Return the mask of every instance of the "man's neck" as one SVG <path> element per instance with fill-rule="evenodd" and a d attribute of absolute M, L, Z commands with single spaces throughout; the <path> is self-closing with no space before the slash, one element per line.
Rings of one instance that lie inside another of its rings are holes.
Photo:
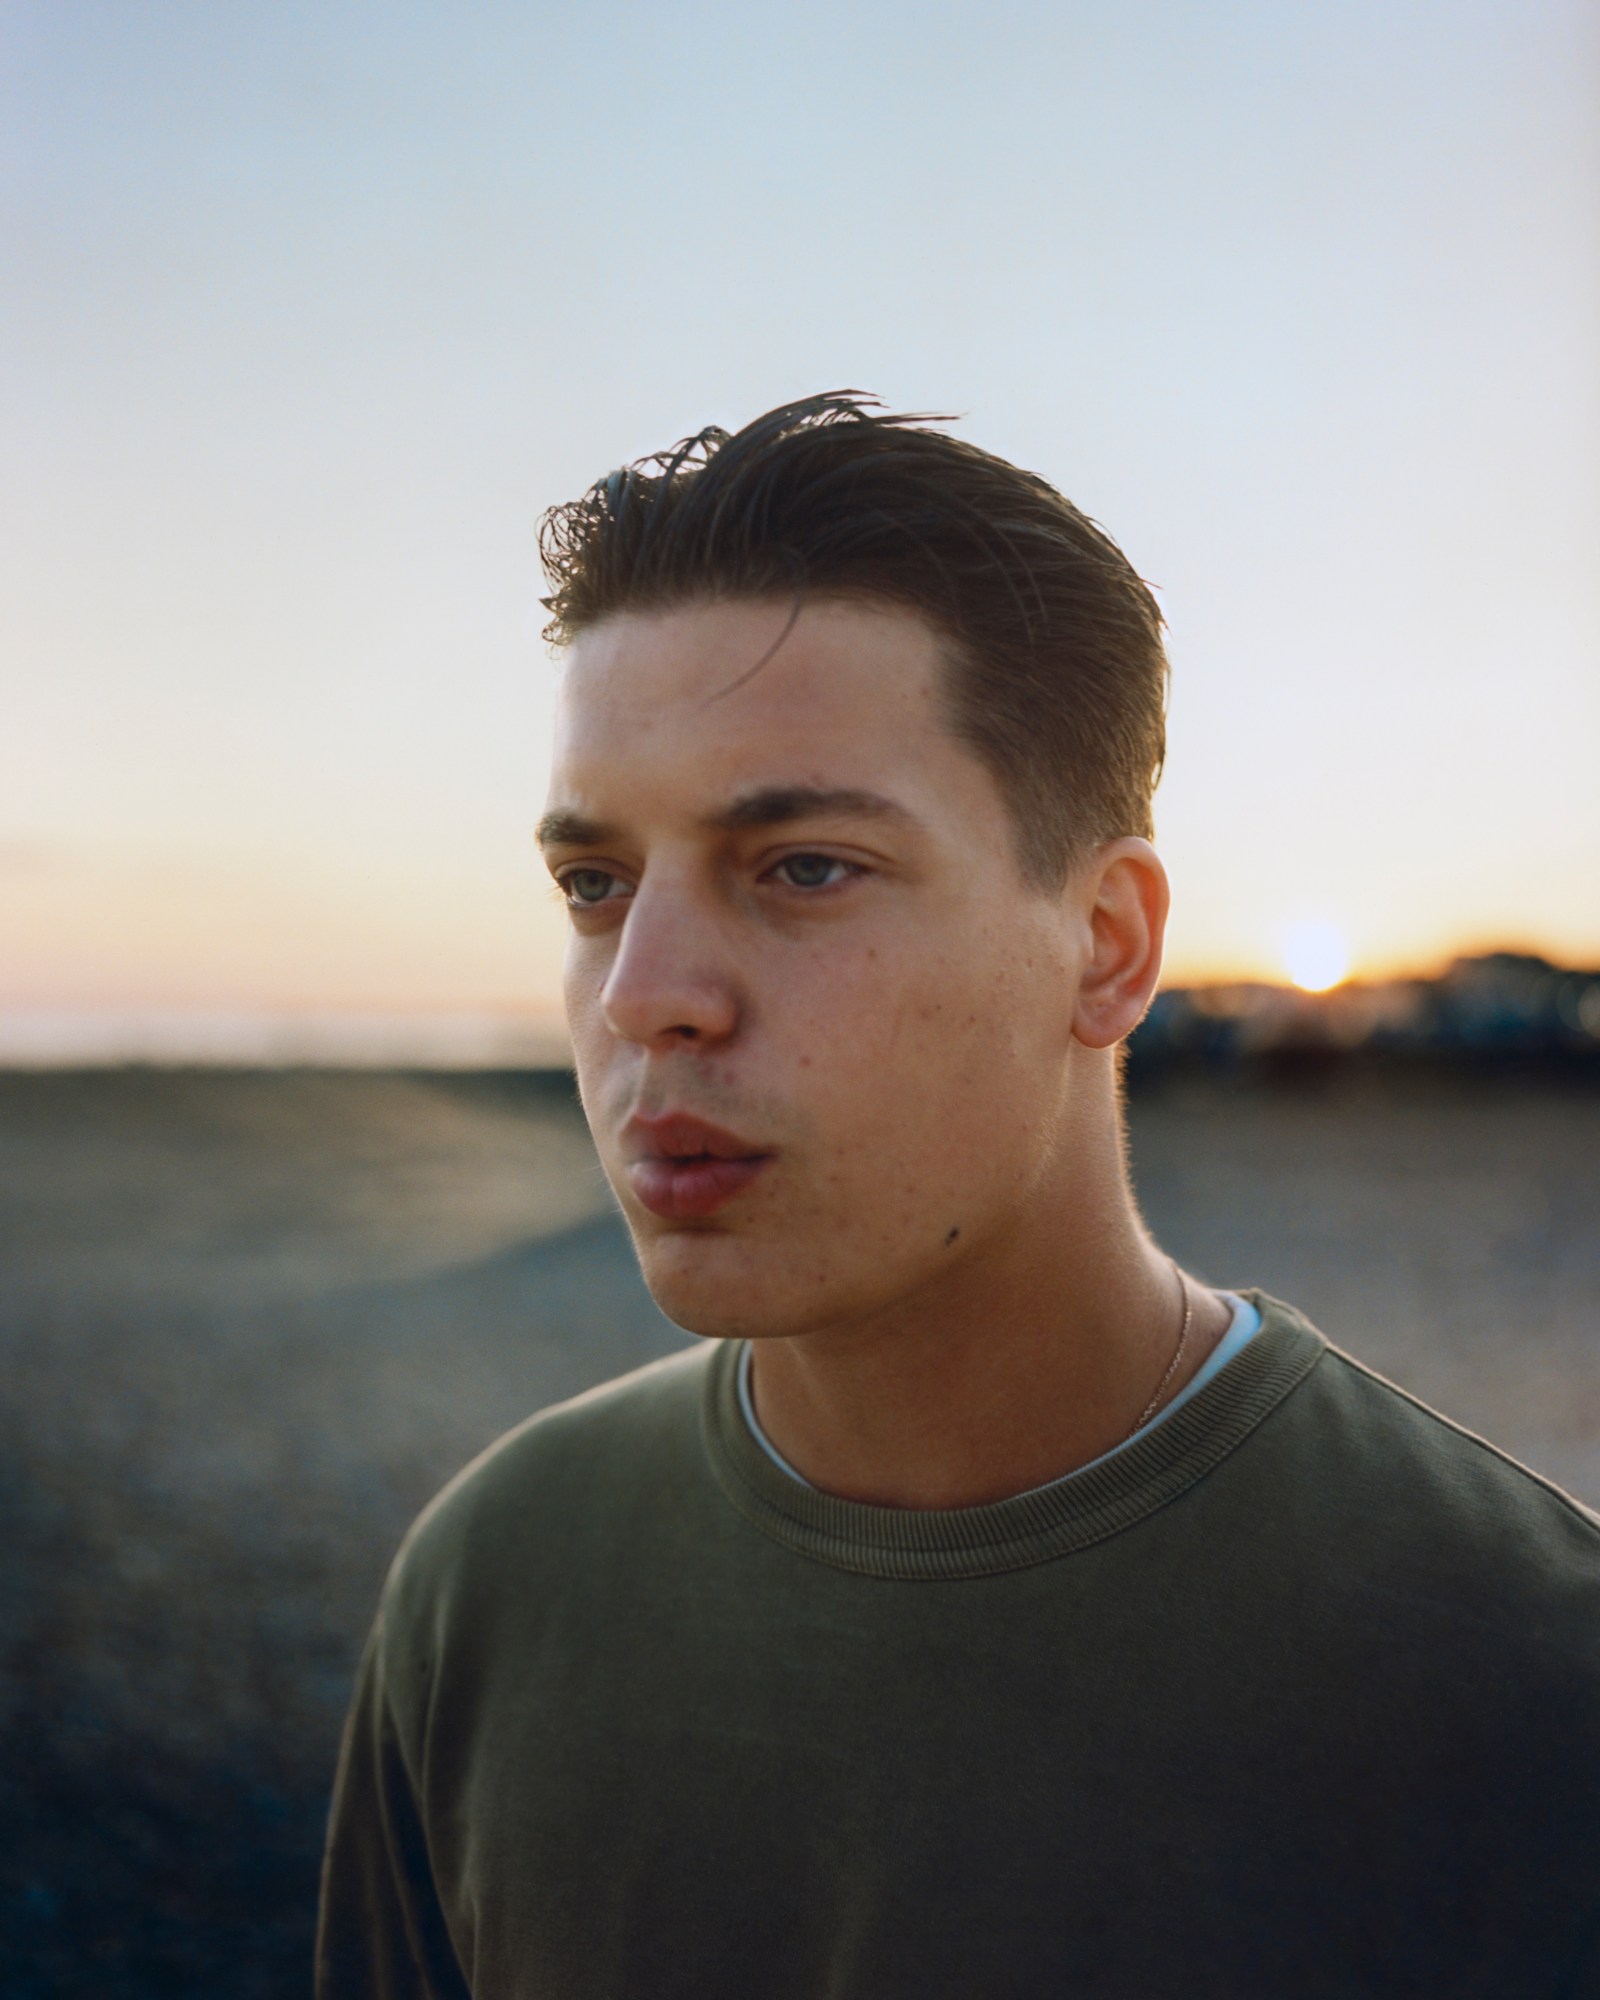
<path fill-rule="evenodd" d="M 1146 1235 L 1132 1202 L 1113 1125 L 1108 1147 L 1075 1147 L 1066 1167 L 1010 1229 L 917 1294 L 865 1323 L 754 1342 L 751 1387 L 762 1429 L 784 1459 L 819 1489 L 858 1502 L 904 1508 L 956 1508 L 992 1503 L 1069 1473 L 1125 1440 L 1160 1387 L 1162 1404 L 1179 1394 L 1226 1330 L 1230 1309 L 1216 1294 L 1182 1276 Z M 1187 1313 L 1189 1325 L 1177 1366 L 1168 1375 Z"/>

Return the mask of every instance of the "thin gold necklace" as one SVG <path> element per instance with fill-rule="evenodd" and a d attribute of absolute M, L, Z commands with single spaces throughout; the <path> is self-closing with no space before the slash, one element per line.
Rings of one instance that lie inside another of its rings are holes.
<path fill-rule="evenodd" d="M 1186 1345 L 1192 1317 L 1192 1295 L 1181 1271 L 1173 1259 L 1168 1260 L 1178 1281 L 1183 1302 L 1183 1316 L 1177 1345 L 1151 1398 L 1133 1425 L 1124 1442 L 1136 1435 L 1157 1411 L 1175 1374 Z"/>

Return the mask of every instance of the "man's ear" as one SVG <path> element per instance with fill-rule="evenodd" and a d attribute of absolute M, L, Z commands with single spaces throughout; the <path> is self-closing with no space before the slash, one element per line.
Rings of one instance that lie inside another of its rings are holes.
<path fill-rule="evenodd" d="M 1152 845 L 1142 838 L 1124 837 L 1100 847 L 1087 865 L 1080 886 L 1091 946 L 1080 979 L 1072 1032 L 1079 1042 L 1091 1048 L 1111 1047 L 1132 1032 L 1148 1006 L 1159 977 L 1170 893 L 1166 872 Z"/>

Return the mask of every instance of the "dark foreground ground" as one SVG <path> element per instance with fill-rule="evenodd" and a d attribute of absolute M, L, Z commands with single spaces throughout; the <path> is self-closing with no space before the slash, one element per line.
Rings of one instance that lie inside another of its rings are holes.
<path fill-rule="evenodd" d="M 565 1078 L 127 1072 L 0 1079 L 0 1999 L 229 2000 L 304 1993 L 326 1793 L 354 1662 L 387 1560 L 407 1521 L 444 1477 L 527 1412 L 665 1351 L 683 1339 L 650 1306 L 608 1207 Z M 1333 1338 L 1595 1504 L 1600 1495 L 1600 1092 L 1580 1087 L 1352 1076 L 1297 1090 L 1174 1082 L 1135 1098 L 1133 1160 L 1147 1214 L 1169 1249 L 1216 1283 L 1256 1283 L 1303 1306 Z"/>

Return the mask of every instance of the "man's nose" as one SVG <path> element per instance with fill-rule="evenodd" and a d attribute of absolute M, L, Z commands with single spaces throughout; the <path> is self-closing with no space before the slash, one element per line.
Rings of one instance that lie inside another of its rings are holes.
<path fill-rule="evenodd" d="M 601 1009 L 608 1026 L 620 1038 L 656 1051 L 697 1043 L 712 1044 L 732 1034 L 740 1016 L 737 992 L 726 948 L 713 917 L 683 890 L 642 884 L 632 899 L 623 925 L 617 952 L 601 990 Z"/>

